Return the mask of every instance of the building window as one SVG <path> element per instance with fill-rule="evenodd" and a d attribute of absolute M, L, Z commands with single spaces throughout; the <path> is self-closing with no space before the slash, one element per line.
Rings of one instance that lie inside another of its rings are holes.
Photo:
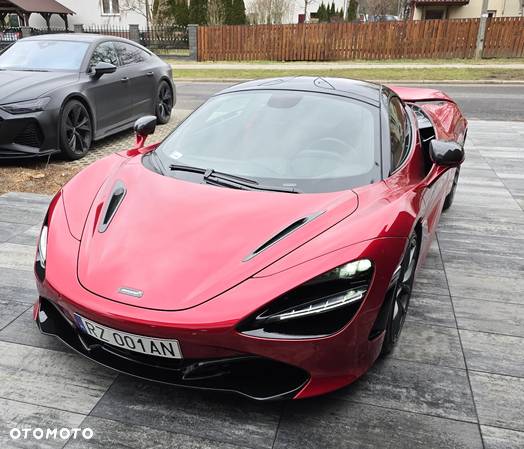
<path fill-rule="evenodd" d="M 496 16 L 496 11 L 494 10 L 488 10 L 487 13 L 488 18 L 492 18 Z"/>
<path fill-rule="evenodd" d="M 445 19 L 446 17 L 446 8 L 426 8 L 424 11 L 424 16 L 423 18 L 427 20 L 435 20 Z"/>
<path fill-rule="evenodd" d="M 118 14 L 120 13 L 119 4 L 119 0 L 102 0 L 102 13 L 104 14 L 113 15 Z"/>

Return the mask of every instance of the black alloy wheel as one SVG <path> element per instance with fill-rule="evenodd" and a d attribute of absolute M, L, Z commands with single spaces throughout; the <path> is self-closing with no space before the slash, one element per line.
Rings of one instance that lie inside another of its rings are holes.
<path fill-rule="evenodd" d="M 173 98 L 173 93 L 171 88 L 166 81 L 162 81 L 159 85 L 158 89 L 157 98 L 156 109 L 157 123 L 161 124 L 165 124 L 169 122 L 174 103 Z"/>
<path fill-rule="evenodd" d="M 88 151 L 91 146 L 93 138 L 93 128 L 91 119 L 89 113 L 83 103 L 77 100 L 70 100 L 63 108 L 60 120 L 60 136 L 61 150 L 64 157 L 70 160 L 74 160 L 82 158 Z"/>
<path fill-rule="evenodd" d="M 390 353 L 397 342 L 399 338 L 406 318 L 413 287 L 419 252 L 419 243 L 416 233 L 410 237 L 408 245 L 400 266 L 398 277 L 393 293 L 382 349 L 382 355 Z"/>

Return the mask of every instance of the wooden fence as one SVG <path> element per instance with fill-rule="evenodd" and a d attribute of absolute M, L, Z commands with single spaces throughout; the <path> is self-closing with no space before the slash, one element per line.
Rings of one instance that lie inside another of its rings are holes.
<path fill-rule="evenodd" d="M 198 61 L 254 60 L 301 61 L 318 61 L 370 59 L 470 58 L 474 56 L 479 25 L 479 19 L 459 19 L 452 20 L 399 21 L 395 22 L 307 24 L 239 26 L 211 26 L 198 28 Z M 487 26 L 484 57 L 524 57 L 524 18 L 491 18 Z"/>

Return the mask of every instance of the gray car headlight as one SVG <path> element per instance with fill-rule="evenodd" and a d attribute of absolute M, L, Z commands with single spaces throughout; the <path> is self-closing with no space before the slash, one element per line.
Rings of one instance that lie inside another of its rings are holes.
<path fill-rule="evenodd" d="M 365 297 L 371 282 L 373 271 L 373 263 L 367 259 L 362 259 L 342 265 L 324 273 L 304 283 L 281 296 L 238 325 L 238 331 L 249 335 L 272 338 L 302 338 L 323 336 L 335 333 L 347 324 L 355 314 Z"/>
<path fill-rule="evenodd" d="M 0 109 L 1 109 L 11 114 L 21 114 L 42 111 L 46 107 L 50 100 L 50 97 L 42 97 L 36 99 L 18 102 L 0 105 Z"/>

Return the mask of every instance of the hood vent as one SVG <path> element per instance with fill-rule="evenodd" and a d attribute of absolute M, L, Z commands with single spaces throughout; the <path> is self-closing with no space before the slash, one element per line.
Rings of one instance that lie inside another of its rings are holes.
<path fill-rule="evenodd" d="M 104 209 L 102 213 L 102 219 L 99 226 L 98 231 L 101 233 L 105 232 L 109 225 L 116 212 L 122 201 L 126 193 L 126 188 L 123 182 L 118 180 L 115 183 L 109 196 L 109 198 L 106 202 Z"/>
<path fill-rule="evenodd" d="M 316 218 L 321 215 L 325 211 L 320 211 L 299 219 L 294 222 L 276 234 L 268 240 L 253 251 L 243 259 L 244 262 L 248 261 L 287 236 L 299 228 L 303 226 Z"/>

